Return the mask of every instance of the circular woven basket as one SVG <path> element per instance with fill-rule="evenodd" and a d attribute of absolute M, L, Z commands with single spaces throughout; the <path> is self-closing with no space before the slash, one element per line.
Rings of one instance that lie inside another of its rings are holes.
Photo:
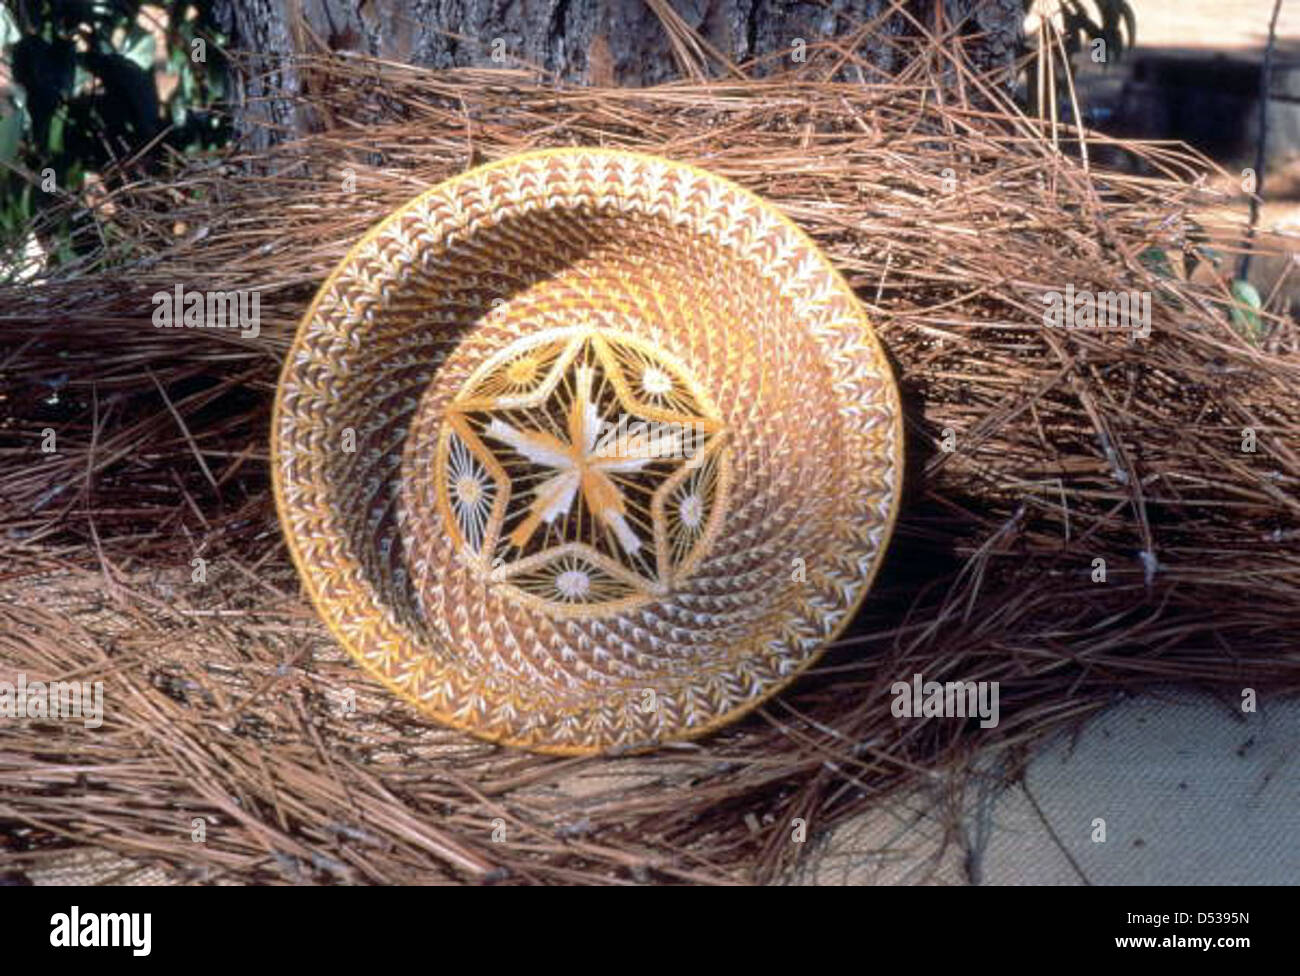
<path fill-rule="evenodd" d="M 646 747 L 715 730 L 786 686 L 842 630 L 869 589 L 896 518 L 902 467 L 900 402 L 885 357 L 852 291 L 805 235 L 758 196 L 699 169 L 650 156 L 594 149 L 530 152 L 470 171 L 420 194 L 366 235 L 328 278 L 301 322 L 281 376 L 271 434 L 275 496 L 289 548 L 312 599 L 331 632 L 370 673 L 432 718 L 491 740 L 555 754 Z"/>

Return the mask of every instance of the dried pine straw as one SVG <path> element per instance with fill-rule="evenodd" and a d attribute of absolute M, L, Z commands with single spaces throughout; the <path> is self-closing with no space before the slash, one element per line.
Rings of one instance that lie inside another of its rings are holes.
<path fill-rule="evenodd" d="M 1092 140 L 1084 163 L 1073 131 L 1048 134 L 937 46 L 897 78 L 869 86 L 828 81 L 811 69 L 777 79 L 684 84 L 644 90 L 558 89 L 521 72 L 430 72 L 349 56 L 303 62 L 317 132 L 259 155 L 184 161 L 165 180 L 118 178 L 78 226 L 93 250 L 77 265 L 0 294 L 0 671 L 106 682 L 104 726 L 30 720 L 0 725 L 0 864 L 35 875 L 95 849 L 164 870 L 173 882 L 738 882 L 778 880 L 832 828 L 886 795 L 995 743 L 1014 755 L 1027 741 L 1135 689 L 1172 681 L 1215 688 L 1230 705 L 1246 687 L 1283 692 L 1300 688 L 1300 499 L 1300 342 L 1294 322 L 1270 314 L 1253 340 L 1230 324 L 1226 283 L 1203 267 L 1198 278 L 1155 276 L 1139 256 L 1158 246 L 1180 272 L 1196 236 L 1192 215 L 1212 200 L 1192 182 L 1213 165 L 1186 150 Z M 328 638 L 301 594 L 278 532 L 268 490 L 267 430 L 278 362 L 314 289 L 362 231 L 426 186 L 466 167 L 531 147 L 596 143 L 650 151 L 704 166 L 764 194 L 813 234 L 857 287 L 895 361 L 908 408 L 908 496 L 883 574 L 855 625 L 812 674 L 756 715 L 705 741 L 638 757 L 544 758 L 498 748 L 431 726 L 368 680 Z M 1153 292 L 1152 333 L 1146 340 L 1043 328 L 1043 294 L 1065 288 Z M 1001 681 L 1001 725 L 893 718 L 889 685 L 917 673 L 931 680 Z M 185 289 L 259 290 L 262 334 L 152 328 L 151 294 Z M 794 817 L 807 819 L 811 844 L 790 843 Z M 192 841 L 194 817 L 207 817 L 206 841 Z M 41 453 L 46 427 L 55 430 L 57 454 Z M 1256 431 L 1258 450 L 1242 451 L 1244 427 Z M 1123 156 L 1125 172 L 1100 169 Z"/>

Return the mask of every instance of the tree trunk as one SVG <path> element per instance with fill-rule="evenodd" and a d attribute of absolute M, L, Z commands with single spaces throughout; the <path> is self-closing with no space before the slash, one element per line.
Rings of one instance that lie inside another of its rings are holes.
<path fill-rule="evenodd" d="M 268 71 L 274 86 L 295 90 L 298 80 L 281 59 L 288 54 L 349 49 L 408 64 L 433 67 L 496 67 L 532 65 L 568 82 L 636 86 L 656 84 L 682 75 L 667 29 L 646 0 L 216 0 L 215 15 L 236 50 L 254 52 L 251 72 L 235 84 L 239 129 L 247 133 L 253 121 L 268 121 L 296 132 L 301 128 L 286 103 L 265 99 L 268 87 L 259 75 Z M 772 57 L 752 70 L 759 76 L 790 62 L 800 47 L 833 36 L 843 37 L 862 24 L 881 21 L 858 47 L 868 62 L 889 73 L 897 69 L 896 56 L 884 37 L 917 33 L 914 25 L 884 0 L 831 0 L 827 3 L 792 0 L 662 0 L 702 39 L 734 63 Z M 959 23 L 969 58 L 978 69 L 1009 68 L 1019 50 L 1024 12 L 1021 0 L 907 0 L 906 9 L 920 24 L 949 31 Z M 707 67 L 716 75 L 722 67 L 716 61 Z"/>

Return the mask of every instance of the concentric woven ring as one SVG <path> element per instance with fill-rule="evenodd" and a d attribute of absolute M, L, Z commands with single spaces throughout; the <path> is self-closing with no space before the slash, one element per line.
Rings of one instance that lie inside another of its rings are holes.
<path fill-rule="evenodd" d="M 329 276 L 302 320 L 282 371 L 272 423 L 272 470 L 277 507 L 289 549 L 314 605 L 334 636 L 369 673 L 429 717 L 493 741 L 564 755 L 643 746 L 709 733 L 792 682 L 848 623 L 874 579 L 898 513 L 903 445 L 900 400 L 882 349 L 850 288 L 802 230 L 751 192 L 697 168 L 645 155 L 598 148 L 528 152 L 466 172 L 421 194 L 369 231 Z"/>

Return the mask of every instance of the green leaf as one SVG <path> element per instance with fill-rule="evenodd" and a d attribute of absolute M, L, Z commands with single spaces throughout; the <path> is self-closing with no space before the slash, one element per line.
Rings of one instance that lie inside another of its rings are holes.
<path fill-rule="evenodd" d="M 0 6 L 0 53 L 3 53 L 4 48 L 11 44 L 16 43 L 21 36 L 21 31 L 6 6 Z"/>
<path fill-rule="evenodd" d="M 1175 274 L 1171 263 L 1166 252 L 1160 247 L 1149 247 L 1138 255 L 1139 262 L 1149 270 L 1163 277 L 1174 278 Z"/>
<path fill-rule="evenodd" d="M 126 38 L 120 53 L 146 71 L 150 71 L 153 67 L 156 50 L 155 39 L 152 35 L 136 26 Z"/>
<path fill-rule="evenodd" d="M 1231 310 L 1231 316 L 1234 326 L 1248 338 L 1255 342 L 1263 338 L 1263 326 L 1258 313 L 1262 305 L 1261 299 L 1256 289 L 1248 280 L 1236 279 L 1231 282 L 1231 293 L 1236 303 Z"/>
<path fill-rule="evenodd" d="M 1136 22 L 1134 10 L 1129 3 L 1124 0 L 1119 5 L 1122 18 L 1127 28 L 1128 38 L 1128 45 L 1131 48 L 1136 46 Z"/>
<path fill-rule="evenodd" d="M 54 114 L 49 124 L 47 146 L 48 151 L 51 156 L 56 156 L 63 152 L 64 144 L 65 114 L 61 111 Z"/>
<path fill-rule="evenodd" d="M 1262 307 L 1261 299 L 1255 287 L 1248 281 L 1244 279 L 1234 279 L 1231 285 L 1231 289 L 1235 298 L 1257 310 Z"/>
<path fill-rule="evenodd" d="M 0 118 L 0 162 L 8 162 L 14 159 L 21 143 L 24 127 L 24 111 L 17 109 L 10 114 Z"/>

